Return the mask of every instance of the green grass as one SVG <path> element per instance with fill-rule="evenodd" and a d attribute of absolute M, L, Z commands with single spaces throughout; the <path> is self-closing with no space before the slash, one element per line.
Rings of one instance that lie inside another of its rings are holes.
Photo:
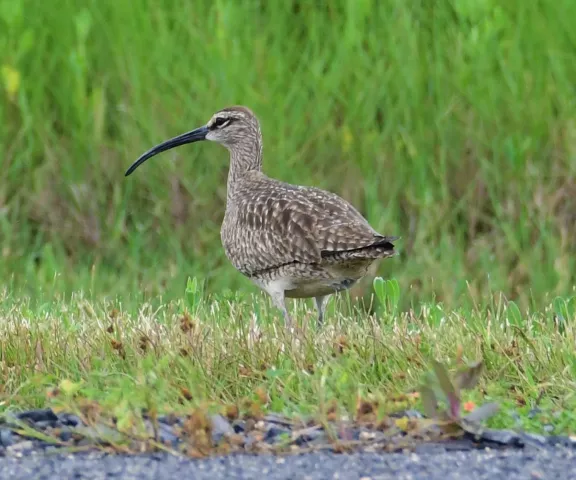
<path fill-rule="evenodd" d="M 574 433 L 576 427 L 574 385 L 576 365 L 574 324 L 556 321 L 558 307 L 568 308 L 573 316 L 574 303 L 561 303 L 559 299 L 544 312 L 524 313 L 505 303 L 475 310 L 445 310 L 440 304 L 422 305 L 420 310 L 394 314 L 394 304 L 371 317 L 357 310 L 347 315 L 340 314 L 347 299 L 338 296 L 331 305 L 326 325 L 318 331 L 314 325 L 315 311 L 295 302 L 295 314 L 303 328 L 303 339 L 296 341 L 283 329 L 280 315 L 264 297 L 196 299 L 192 296 L 156 307 L 144 303 L 139 309 L 125 308 L 122 300 L 92 302 L 77 293 L 71 301 L 57 301 L 45 306 L 33 306 L 28 302 L 3 296 L 0 311 L 0 334 L 3 380 L 0 390 L 0 411 L 54 405 L 75 405 L 68 397 L 72 392 L 84 399 L 98 402 L 110 415 L 136 415 L 142 407 L 163 413 L 188 411 L 192 406 L 245 405 L 246 399 L 257 400 L 259 391 L 269 396 L 264 408 L 289 415 L 318 414 L 334 401 L 349 415 L 355 415 L 358 399 L 378 400 L 385 414 L 408 407 L 421 408 L 419 401 L 411 398 L 435 359 L 453 367 L 456 363 L 483 359 L 486 366 L 478 387 L 464 394 L 463 401 L 479 404 L 496 401 L 501 405 L 498 414 L 487 424 L 542 432 L 545 425 L 553 425 L 556 433 Z M 532 419 L 528 413 L 537 406 L 542 410 Z"/>
<path fill-rule="evenodd" d="M 288 182 L 310 184 L 336 191 L 357 206 L 380 232 L 401 236 L 401 258 L 382 264 L 377 274 L 397 278 L 404 292 L 403 307 L 433 298 L 453 306 L 487 301 L 494 291 L 533 309 L 543 308 L 556 295 L 571 295 L 576 269 L 574 252 L 576 180 L 576 106 L 572 81 L 576 74 L 576 35 L 568 19 L 576 17 L 576 5 L 570 0 L 534 2 L 459 1 L 427 2 L 344 0 L 327 4 L 312 2 L 135 1 L 129 3 L 104 0 L 36 2 L 29 0 L 0 0 L 0 170 L 0 276 L 24 294 L 49 297 L 82 289 L 96 296 L 141 293 L 140 301 L 161 295 L 167 300 L 177 299 L 188 275 L 202 278 L 208 292 L 239 288 L 253 292 L 255 287 L 231 270 L 220 245 L 219 226 L 224 212 L 227 153 L 218 145 L 198 145 L 161 156 L 126 180 L 123 172 L 140 153 L 162 140 L 204 123 L 215 110 L 235 102 L 248 105 L 260 116 L 265 140 L 265 171 Z M 356 290 L 354 295 L 369 295 L 369 281 Z"/>

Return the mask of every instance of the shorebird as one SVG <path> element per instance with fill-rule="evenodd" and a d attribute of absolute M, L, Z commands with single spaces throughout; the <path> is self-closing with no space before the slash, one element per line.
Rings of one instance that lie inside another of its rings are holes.
<path fill-rule="evenodd" d="M 155 155 L 181 145 L 206 140 L 217 142 L 227 148 L 230 156 L 225 213 L 221 227 L 221 241 L 227 258 L 235 268 L 270 296 L 274 304 L 282 313 L 287 327 L 292 330 L 293 322 L 286 306 L 286 298 L 314 298 L 318 314 L 317 321 L 320 326 L 323 322 L 326 299 L 331 294 L 348 289 L 368 273 L 368 269 L 375 261 L 396 255 L 393 242 L 401 237 L 382 235 L 375 231 L 357 209 L 336 194 L 314 187 L 292 185 L 267 176 L 262 172 L 263 143 L 259 120 L 250 109 L 244 106 L 232 106 L 216 112 L 205 125 L 161 143 L 142 154 L 126 171 L 125 176 L 129 175 L 138 167 Z"/>

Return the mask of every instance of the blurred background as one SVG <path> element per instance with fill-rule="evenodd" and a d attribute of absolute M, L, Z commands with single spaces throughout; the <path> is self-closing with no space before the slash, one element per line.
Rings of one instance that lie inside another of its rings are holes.
<path fill-rule="evenodd" d="M 434 300 L 453 306 L 488 302 L 500 295 L 536 309 L 553 296 L 574 293 L 576 270 L 576 3 L 571 0 L 456 0 L 452 1 L 358 0 L 316 1 L 120 0 L 0 0 L 0 284 L 11 294 L 47 299 L 82 289 L 95 297 L 119 297 L 137 302 L 160 295 L 165 300 L 182 297 L 188 275 L 199 278 L 210 295 L 238 290 L 252 293 L 256 288 L 233 269 L 224 255 L 218 233 L 224 212 L 228 153 L 215 143 L 178 148 L 153 159 L 127 179 L 123 172 L 143 151 L 170 137 L 204 124 L 217 109 L 234 104 L 248 105 L 261 119 L 264 141 L 264 171 L 274 178 L 333 190 L 354 204 L 381 233 L 401 236 L 399 257 L 382 262 L 374 274 L 399 280 L 403 305 Z M 354 296 L 371 295 L 369 279 L 352 292 Z"/>

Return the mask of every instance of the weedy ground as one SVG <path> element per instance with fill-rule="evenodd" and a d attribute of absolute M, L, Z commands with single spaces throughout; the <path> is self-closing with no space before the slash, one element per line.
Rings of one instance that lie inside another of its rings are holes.
<path fill-rule="evenodd" d="M 522 313 L 512 301 L 466 310 L 446 310 L 439 304 L 421 304 L 419 309 L 397 310 L 397 283 L 376 279 L 375 290 L 387 307 L 370 316 L 350 306 L 343 295 L 332 300 L 324 327 L 316 330 L 314 309 L 300 303 L 292 305 L 305 335 L 299 343 L 284 331 L 280 316 L 263 295 L 229 299 L 199 296 L 192 281 L 183 299 L 159 305 L 143 304 L 137 309 L 125 309 L 121 300 L 90 300 L 79 292 L 70 299 L 37 305 L 3 294 L 0 304 L 0 330 L 2 382 L 0 386 L 0 412 L 57 404 L 72 406 L 74 397 L 97 402 L 103 410 L 121 419 L 137 417 L 143 408 L 161 413 L 185 412 L 194 407 L 250 409 L 279 412 L 289 415 L 318 414 L 334 404 L 353 417 L 363 401 L 376 401 L 384 414 L 407 408 L 422 409 L 419 386 L 434 359 L 446 364 L 449 370 L 481 358 L 486 365 L 476 388 L 463 392 L 462 403 L 465 411 L 490 401 L 501 405 L 496 415 L 487 421 L 487 426 L 521 428 L 534 432 L 575 433 L 576 423 L 575 377 L 576 371 L 574 299 L 558 299 L 545 311 Z"/>

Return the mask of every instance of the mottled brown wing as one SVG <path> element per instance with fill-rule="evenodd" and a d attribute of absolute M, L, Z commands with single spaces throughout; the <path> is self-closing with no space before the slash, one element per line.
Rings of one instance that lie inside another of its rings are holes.
<path fill-rule="evenodd" d="M 229 213 L 234 220 L 234 227 L 222 236 L 231 262 L 242 272 L 249 275 L 256 272 L 292 262 L 313 263 L 320 262 L 324 253 L 352 250 L 380 243 L 386 239 L 375 232 L 357 210 L 338 196 L 320 189 L 296 186 L 280 182 L 269 180 L 265 183 L 251 182 L 250 189 L 243 190 L 235 199 L 234 211 Z"/>
<path fill-rule="evenodd" d="M 349 203 L 333 193 L 314 188 L 308 188 L 306 197 L 310 210 L 310 217 L 315 219 L 314 235 L 316 244 L 322 253 L 346 251 L 366 247 L 380 243 L 386 239 L 372 228 L 365 218 Z"/>

